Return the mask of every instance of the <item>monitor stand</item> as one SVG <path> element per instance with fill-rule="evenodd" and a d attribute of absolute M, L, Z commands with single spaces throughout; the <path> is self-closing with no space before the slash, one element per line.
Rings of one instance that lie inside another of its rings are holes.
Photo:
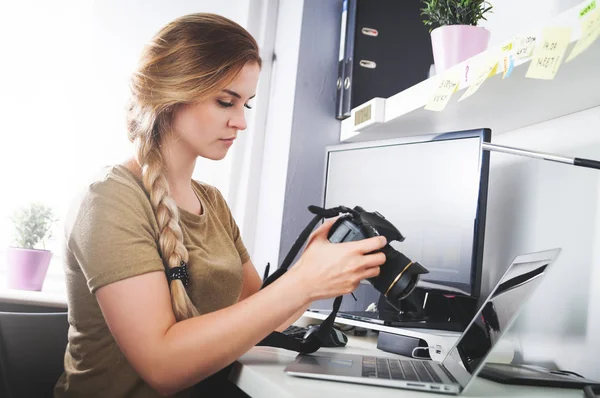
<path fill-rule="evenodd" d="M 399 311 L 390 305 L 382 294 L 378 302 L 378 318 L 384 321 L 385 325 L 406 328 L 422 328 L 462 332 L 472 319 L 477 310 L 477 299 L 469 297 L 455 296 L 449 296 L 436 292 L 429 292 L 418 288 L 402 302 Z"/>

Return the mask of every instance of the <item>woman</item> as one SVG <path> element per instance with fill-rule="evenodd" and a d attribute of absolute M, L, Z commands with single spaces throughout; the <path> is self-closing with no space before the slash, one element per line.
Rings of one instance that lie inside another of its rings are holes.
<path fill-rule="evenodd" d="M 210 14 L 193 14 L 178 19 L 163 27 L 145 49 L 131 83 L 131 103 L 128 115 L 128 132 L 135 149 L 135 157 L 108 169 L 104 176 L 89 186 L 67 222 L 66 267 L 70 328 L 64 373 L 54 389 L 57 397 L 152 397 L 160 395 L 207 396 L 206 388 L 227 388 L 226 377 L 216 378 L 215 373 L 226 368 L 272 331 L 285 329 L 302 314 L 310 302 L 351 292 L 361 279 L 376 276 L 385 258 L 383 254 L 366 254 L 385 246 L 384 237 L 333 245 L 326 238 L 331 222 L 325 223 L 312 234 L 300 259 L 284 276 L 260 292 L 261 281 L 241 240 L 240 233 L 226 203 L 217 188 L 191 180 L 197 156 L 217 160 L 224 158 L 239 132 L 247 128 L 244 113 L 255 93 L 261 62 L 255 40 L 242 27 L 222 17 Z"/>

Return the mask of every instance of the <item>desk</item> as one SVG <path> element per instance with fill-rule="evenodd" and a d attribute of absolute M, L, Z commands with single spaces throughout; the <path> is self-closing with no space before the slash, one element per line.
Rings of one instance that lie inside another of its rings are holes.
<path fill-rule="evenodd" d="M 234 366 L 231 378 L 240 388 L 253 398 L 267 397 L 288 398 L 332 397 L 357 398 L 371 397 L 384 398 L 439 398 L 445 395 L 431 393 L 382 387 L 300 378 L 286 375 L 283 371 L 286 365 L 293 361 L 297 354 L 291 351 L 269 347 L 255 347 L 242 357 Z M 580 398 L 584 395 L 581 390 L 554 389 L 535 387 L 509 386 L 496 383 L 483 379 L 477 379 L 474 384 L 462 396 L 470 397 L 503 398 L 527 398 L 531 397 L 558 398 Z M 376 337 L 354 337 L 350 336 L 347 346 L 343 348 L 322 348 L 320 351 L 343 352 L 353 354 L 371 354 L 382 356 L 394 357 L 394 355 L 376 349 Z"/>

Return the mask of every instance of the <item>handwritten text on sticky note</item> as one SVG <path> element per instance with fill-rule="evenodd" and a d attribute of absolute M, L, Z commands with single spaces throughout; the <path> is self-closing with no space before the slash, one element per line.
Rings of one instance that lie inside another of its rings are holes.
<path fill-rule="evenodd" d="M 563 59 L 571 37 L 571 27 L 563 27 L 559 28 L 545 28 L 542 35 L 534 51 L 530 65 L 526 75 L 527 78 L 543 79 L 549 80 L 553 79 L 556 75 Z"/>
<path fill-rule="evenodd" d="M 595 42 L 600 36 L 600 11 L 596 11 L 589 14 L 586 18 L 582 20 L 581 25 L 581 36 L 580 38 L 567 59 L 566 62 L 570 61 L 579 55 L 583 52 Z"/>
<path fill-rule="evenodd" d="M 497 70 L 498 60 L 497 61 L 498 56 L 493 55 L 487 58 L 480 68 L 478 72 L 477 78 L 475 82 L 468 88 L 459 100 L 461 101 L 467 98 L 476 92 L 485 81 L 489 77 L 495 74 Z"/>
<path fill-rule="evenodd" d="M 434 93 L 425 107 L 426 110 L 435 111 L 442 111 L 446 106 L 450 100 L 452 95 L 458 88 L 460 78 L 459 78 L 457 73 L 448 73 L 442 77 L 438 84 Z"/>
<path fill-rule="evenodd" d="M 520 59 L 529 57 L 535 47 L 536 41 L 536 36 L 522 36 L 524 37 L 519 37 L 513 42 L 515 43 L 514 48 L 514 54 L 517 59 Z"/>

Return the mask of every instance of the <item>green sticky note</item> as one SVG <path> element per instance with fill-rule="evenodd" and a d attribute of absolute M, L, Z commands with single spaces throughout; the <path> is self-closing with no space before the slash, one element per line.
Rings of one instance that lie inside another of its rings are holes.
<path fill-rule="evenodd" d="M 580 17 L 583 17 L 590 12 L 596 9 L 596 0 L 591 0 L 580 12 Z"/>

